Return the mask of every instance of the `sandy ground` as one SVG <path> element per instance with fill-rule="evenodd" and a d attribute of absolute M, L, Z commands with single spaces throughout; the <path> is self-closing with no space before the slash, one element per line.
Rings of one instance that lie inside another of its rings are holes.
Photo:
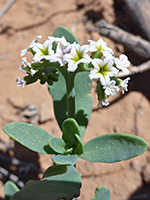
<path fill-rule="evenodd" d="M 50 0 L 31 0 L 23 0 L 21 1 L 16 1 L 7 14 L 0 19 L 0 87 L 1 91 L 0 102 L 0 129 L 9 122 L 16 121 L 27 121 L 18 110 L 28 105 L 34 105 L 37 109 L 37 113 L 36 117 L 32 119 L 32 122 L 56 136 L 60 136 L 60 131 L 54 118 L 52 103 L 46 85 L 42 86 L 38 83 L 33 84 L 22 89 L 16 86 L 16 77 L 24 76 L 18 69 L 21 63 L 20 51 L 28 46 L 29 43 L 40 33 L 43 37 L 43 42 L 48 36 L 52 34 L 55 28 L 60 25 L 63 25 L 74 32 L 81 44 L 86 44 L 88 39 L 92 39 L 97 40 L 101 36 L 97 33 L 87 34 L 85 27 L 86 21 L 92 18 L 96 21 L 102 18 L 113 24 L 116 20 L 116 16 L 113 1 L 111 0 L 90 0 L 86 1 L 80 0 Z M 149 127 L 150 117 L 150 108 L 149 104 L 150 94 L 150 82 L 149 78 L 150 72 L 145 73 L 131 77 L 129 92 L 123 98 L 115 97 L 115 101 L 108 107 L 100 110 L 95 109 L 97 104 L 96 95 L 93 88 L 91 96 L 94 98 L 93 111 L 84 139 L 84 142 L 102 134 L 116 132 L 127 133 L 140 136 L 149 143 L 150 139 Z M 135 195 L 150 193 L 148 189 L 150 185 L 150 172 L 149 168 L 150 158 L 150 154 L 148 150 L 142 155 L 129 161 L 112 164 L 96 163 L 91 163 L 80 159 L 77 164 L 77 169 L 83 176 L 82 178 L 83 182 L 80 199 L 87 200 L 94 196 L 94 190 L 99 185 L 103 185 L 107 187 L 111 190 L 111 200 L 125 199 Z M 50 157 L 46 155 L 39 155 L 31 152 L 22 147 L 11 140 L 0 130 L 0 139 L 11 144 L 15 151 L 11 152 L 4 148 L 0 148 L 0 152 L 30 163 L 34 163 L 43 171 L 52 163 Z M 102 37 L 114 51 L 116 56 L 125 51 L 123 47 L 106 38 Z M 0 198 L 4 199 L 3 187 L 3 183 L 0 179 Z M 5 0 L 0 0 L 0 11 L 8 1 Z M 32 177 L 31 173 L 21 180 L 26 181 Z M 8 168 L 8 164 L 1 162 L 0 166 Z M 17 169 L 12 167 L 10 172 L 17 173 Z M 33 178 L 39 178 L 36 173 Z M 39 124 L 39 118 L 41 123 Z"/>

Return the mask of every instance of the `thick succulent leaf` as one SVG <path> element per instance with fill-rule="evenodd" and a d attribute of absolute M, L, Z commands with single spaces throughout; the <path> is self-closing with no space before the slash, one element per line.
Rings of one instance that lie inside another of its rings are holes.
<path fill-rule="evenodd" d="M 83 152 L 83 145 L 80 133 L 80 126 L 79 128 L 78 124 L 75 119 L 71 118 L 69 118 L 64 121 L 62 126 L 63 130 L 63 135 L 62 137 L 65 142 L 66 142 L 66 146 L 67 148 L 71 148 L 72 146 L 73 150 L 73 154 L 76 154 L 81 155 Z"/>
<path fill-rule="evenodd" d="M 142 138 L 135 136 L 127 134 L 113 133 L 111 134 L 107 134 L 93 139 L 86 143 L 84 147 L 84 152 L 80 157 L 80 158 L 93 162 L 100 162 L 109 163 L 118 162 L 123 160 L 127 160 L 131 158 L 135 157 L 145 152 L 148 147 L 148 145 Z"/>
<path fill-rule="evenodd" d="M 5 200 L 10 200 L 10 199 L 15 193 L 19 191 L 19 189 L 13 182 L 10 181 L 6 182 L 6 183 L 4 187 Z"/>
<path fill-rule="evenodd" d="M 63 166 L 59 165 L 56 165 L 52 166 L 46 169 L 46 170 L 43 175 L 42 179 L 43 179 L 47 177 L 58 178 L 59 176 L 60 174 L 60 176 L 65 174 L 67 170 L 67 166 L 65 165 L 66 166 L 61 165 Z"/>
<path fill-rule="evenodd" d="M 74 198 L 72 197 L 78 197 L 80 193 L 81 181 L 81 175 L 77 172 L 73 166 L 63 166 L 59 165 L 61 166 L 53 166 L 47 169 L 42 180 L 40 181 L 33 181 L 26 184 L 24 188 L 14 195 L 11 200 L 29 200 L 33 199 L 40 200 L 45 200 L 54 199 L 52 200 L 64 199 L 69 200 Z"/>
<path fill-rule="evenodd" d="M 9 136 L 13 139 L 21 144 L 31 150 L 39 153 L 44 154 L 50 153 L 50 149 L 48 148 L 47 147 L 49 139 L 52 137 L 49 133 L 42 129 L 34 125 L 28 123 L 18 122 L 13 122 L 8 124 L 3 127 L 3 131 Z"/>
<path fill-rule="evenodd" d="M 89 72 L 79 72 L 81 73 L 77 73 L 77 74 L 75 77 L 75 114 L 76 114 L 75 118 L 80 127 L 81 134 L 81 138 L 83 138 L 86 128 L 92 112 L 92 105 L 93 101 L 91 96 L 89 96 L 89 94 L 91 91 L 91 83 L 92 83 L 89 77 L 88 76 Z"/>
<path fill-rule="evenodd" d="M 78 156 L 76 155 L 56 155 L 58 156 L 53 155 L 52 158 L 53 162 L 57 165 L 75 165 L 77 161 Z"/>
<path fill-rule="evenodd" d="M 61 129 L 62 129 L 62 125 L 63 121 L 67 118 L 67 104 L 66 87 L 65 80 L 63 76 L 59 70 L 59 81 L 54 83 L 52 86 L 48 85 L 48 89 L 53 99 L 53 103 L 55 116 L 57 121 L 60 128 Z"/>
<path fill-rule="evenodd" d="M 72 140 L 75 134 L 78 134 L 80 137 L 80 128 L 78 124 L 75 119 L 71 118 L 69 118 L 65 120 L 62 125 L 63 133 L 63 137 L 62 135 L 63 140 L 67 143 L 71 143 Z"/>
<path fill-rule="evenodd" d="M 79 43 L 77 39 L 73 33 L 69 31 L 66 27 L 62 26 L 60 26 L 56 28 L 53 34 L 54 37 L 59 37 L 60 38 L 64 36 L 69 43 L 75 43 L 73 42 Z"/>
<path fill-rule="evenodd" d="M 55 137 L 54 137 L 50 139 L 49 144 L 52 149 L 56 152 L 62 154 L 65 152 L 65 143 L 62 139 Z"/>
<path fill-rule="evenodd" d="M 72 142 L 73 148 L 74 149 L 73 152 L 74 154 L 81 155 L 82 154 L 84 150 L 84 146 L 82 142 L 81 137 L 79 135 L 75 134 L 75 137 Z"/>
<path fill-rule="evenodd" d="M 109 189 L 104 187 L 105 186 L 98 186 L 96 189 L 95 193 L 95 197 L 94 197 L 90 200 L 110 200 L 110 190 Z"/>

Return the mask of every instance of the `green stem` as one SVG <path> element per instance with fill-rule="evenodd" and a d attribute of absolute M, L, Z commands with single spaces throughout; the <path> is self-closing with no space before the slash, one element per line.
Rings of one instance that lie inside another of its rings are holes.
<path fill-rule="evenodd" d="M 67 110 L 68 118 L 75 118 L 75 94 L 74 81 L 75 73 L 69 72 L 67 74 L 66 81 L 67 97 Z"/>
<path fill-rule="evenodd" d="M 68 118 L 75 118 L 75 93 L 74 82 L 75 74 L 77 73 L 73 72 L 68 72 L 67 69 L 65 70 L 58 65 L 56 63 L 56 68 L 61 72 L 64 77 L 66 83 L 67 97 L 67 114 Z"/>

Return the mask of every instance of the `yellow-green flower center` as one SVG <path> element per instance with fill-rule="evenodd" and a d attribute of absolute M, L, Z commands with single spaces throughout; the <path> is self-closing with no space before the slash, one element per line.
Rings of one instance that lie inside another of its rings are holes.
<path fill-rule="evenodd" d="M 99 70 L 96 72 L 101 74 L 105 77 L 110 71 L 110 69 L 108 67 L 108 63 L 104 64 L 106 65 L 99 65 Z"/>
<path fill-rule="evenodd" d="M 79 52 L 81 51 L 76 51 L 76 52 L 75 56 L 71 59 L 76 62 L 81 59 L 83 58 L 83 51 Z"/>
<path fill-rule="evenodd" d="M 40 49 L 41 53 L 41 56 L 49 55 L 49 52 L 48 47 L 43 48 L 45 49 Z"/>
<path fill-rule="evenodd" d="M 105 51 L 104 47 L 103 49 L 101 44 L 100 46 L 98 45 L 96 45 L 97 50 L 100 51 Z"/>
<path fill-rule="evenodd" d="M 27 65 L 28 66 L 24 67 L 24 69 L 26 72 L 30 72 L 31 70 L 31 68 Z"/>

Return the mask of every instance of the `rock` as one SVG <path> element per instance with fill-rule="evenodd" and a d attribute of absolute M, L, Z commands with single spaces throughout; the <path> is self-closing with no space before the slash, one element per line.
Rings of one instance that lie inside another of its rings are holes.
<path fill-rule="evenodd" d="M 141 34 L 145 39 L 150 40 L 150 11 L 149 13 L 150 7 L 150 1 L 148 0 L 138 1 L 140 0 L 124 0 L 125 3 L 130 15 L 132 19 L 135 24 L 136 28 L 138 28 L 138 29 Z"/>
<path fill-rule="evenodd" d="M 37 124 L 39 121 L 39 113 L 38 108 L 34 105 L 28 105 L 25 110 L 24 110 L 21 112 L 20 113 L 22 120 L 22 121 L 34 124 Z"/>
<path fill-rule="evenodd" d="M 28 107 L 21 113 L 23 117 L 24 116 L 26 118 L 31 118 L 36 116 L 37 114 L 38 116 L 38 111 L 37 107 L 33 105 L 28 105 L 30 106 L 26 106 Z"/>

